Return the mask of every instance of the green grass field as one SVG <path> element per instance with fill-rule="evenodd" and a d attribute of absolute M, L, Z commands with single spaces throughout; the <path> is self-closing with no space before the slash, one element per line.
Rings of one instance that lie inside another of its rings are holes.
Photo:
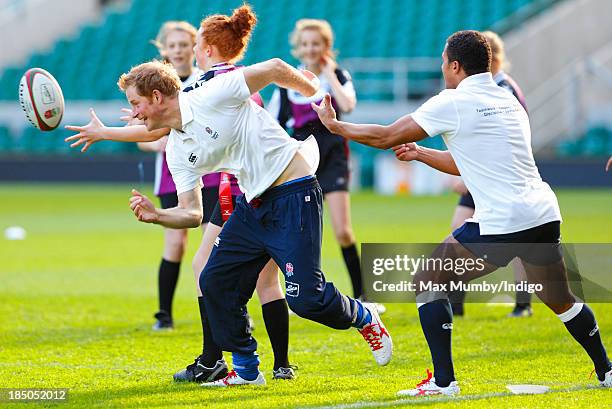
<path fill-rule="evenodd" d="M 178 407 L 253 408 L 337 406 L 342 407 L 400 407 L 404 406 L 482 408 L 612 408 L 612 390 L 596 389 L 590 360 L 565 329 L 561 322 L 541 304 L 534 305 L 535 315 L 528 319 L 506 319 L 510 307 L 467 304 L 467 316 L 456 321 L 453 337 L 455 366 L 462 391 L 460 398 L 396 399 L 395 391 L 415 386 L 431 363 L 414 304 L 391 304 L 383 317 L 395 340 L 394 358 L 387 368 L 377 367 L 361 337 L 354 331 L 337 331 L 291 316 L 290 360 L 300 367 L 296 381 L 271 381 L 272 358 L 257 299 L 249 306 L 256 323 L 255 336 L 259 341 L 259 352 L 268 386 L 207 391 L 195 384 L 173 384 L 172 374 L 192 361 L 201 349 L 200 327 L 195 298 L 194 281 L 189 262 L 199 239 L 200 231 L 191 231 L 188 256 L 182 270 L 174 308 L 176 331 L 154 334 L 150 329 L 157 306 L 156 271 L 163 245 L 160 227 L 137 223 L 128 208 L 129 185 L 0 185 L 0 229 L 19 224 L 29 232 L 26 241 L 0 241 L 0 388 L 69 388 L 69 402 L 47 406 L 72 407 Z M 438 242 L 446 235 L 456 196 L 383 198 L 367 193 L 353 195 L 353 215 L 355 234 L 360 242 Z M 562 231 L 565 242 L 612 242 L 612 191 L 558 191 L 564 219 Z M 328 278 L 344 290 L 349 290 L 349 279 L 328 226 L 324 235 L 323 265 Z M 603 337 L 612 351 L 612 305 L 593 305 Z M 552 393 L 534 396 L 511 396 L 505 385 L 528 383 L 549 385 Z"/>

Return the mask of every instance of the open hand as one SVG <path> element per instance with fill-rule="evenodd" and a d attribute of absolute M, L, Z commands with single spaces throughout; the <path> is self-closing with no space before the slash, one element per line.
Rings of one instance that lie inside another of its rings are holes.
<path fill-rule="evenodd" d="M 120 117 L 120 121 L 126 122 L 126 126 L 139 125 L 144 125 L 144 121 L 137 118 L 134 114 L 132 110 L 128 108 L 123 108 L 120 110 L 126 114 L 126 115 Z"/>
<path fill-rule="evenodd" d="M 156 209 L 154 205 L 149 198 L 134 189 L 131 190 L 132 196 L 129 200 L 131 209 L 139 221 L 147 223 L 155 223 L 158 219 L 158 215 Z"/>
<path fill-rule="evenodd" d="M 417 143 L 411 142 L 413 143 L 406 143 L 396 146 L 392 148 L 398 160 L 405 161 L 412 161 L 418 159 L 418 151 L 419 149 Z"/>
<path fill-rule="evenodd" d="M 93 108 L 90 108 L 90 122 L 84 126 L 80 126 L 66 125 L 65 128 L 78 133 L 75 135 L 65 138 L 65 142 L 74 142 L 69 146 L 72 148 L 82 145 L 81 152 L 87 151 L 91 145 L 103 139 L 103 134 L 105 126 L 97 116 Z"/>
<path fill-rule="evenodd" d="M 326 94 L 324 98 L 318 106 L 316 103 L 311 103 L 312 108 L 318 115 L 321 121 L 329 130 L 333 132 L 331 128 L 330 128 L 336 119 L 336 114 L 335 110 L 332 105 L 331 100 L 330 94 Z"/>

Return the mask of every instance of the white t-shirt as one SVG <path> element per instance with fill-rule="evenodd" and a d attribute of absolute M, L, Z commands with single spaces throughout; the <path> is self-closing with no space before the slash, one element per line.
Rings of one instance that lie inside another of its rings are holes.
<path fill-rule="evenodd" d="M 260 195 L 271 186 L 286 168 L 299 148 L 311 167 L 313 175 L 318 165 L 319 157 L 318 146 L 312 136 L 302 142 L 292 139 L 267 112 L 250 99 L 251 94 L 245 80 L 243 72 L 239 69 L 213 78 L 192 91 L 179 93 L 178 99 L 182 122 L 182 130 L 172 129 L 166 149 L 167 161 L 179 194 L 201 185 L 201 175 L 214 172 L 227 172 L 235 175 L 248 201 Z"/>
<path fill-rule="evenodd" d="M 493 81 L 490 72 L 470 76 L 461 81 L 456 89 L 446 89 L 423 104 L 410 116 L 431 136 L 441 134 L 454 159 L 464 181 L 474 200 L 475 206 L 474 216 L 469 221 L 479 222 L 481 235 L 504 234 L 524 230 L 554 221 L 561 221 L 561 216 L 556 197 L 549 185 L 542 181 L 532 154 L 530 125 L 527 114 L 516 98 Z"/>

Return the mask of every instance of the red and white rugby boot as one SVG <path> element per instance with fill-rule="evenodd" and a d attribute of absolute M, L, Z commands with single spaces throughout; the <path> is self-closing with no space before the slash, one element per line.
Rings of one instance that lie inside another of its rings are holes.
<path fill-rule="evenodd" d="M 231 386 L 252 385 L 256 385 L 260 386 L 266 384 L 266 381 L 262 372 L 258 372 L 258 377 L 254 380 L 250 381 L 242 378 L 233 370 L 227 374 L 227 376 L 221 379 L 212 382 L 202 383 L 201 386 L 206 387 L 227 387 Z"/>
<path fill-rule="evenodd" d="M 427 378 L 426 378 L 416 385 L 415 389 L 400 390 L 397 394 L 399 396 L 423 396 L 442 395 L 453 396 L 459 394 L 460 390 L 457 381 L 453 381 L 446 387 L 440 387 L 435 383 L 435 379 L 429 369 L 427 369 Z"/>
<path fill-rule="evenodd" d="M 364 308 L 367 308 L 371 315 L 371 319 L 370 323 L 366 324 L 362 329 L 358 329 L 359 332 L 368 343 L 374 357 L 377 363 L 382 366 L 387 365 L 391 359 L 392 355 L 393 345 L 391 337 L 383 323 L 376 309 L 368 308 L 364 306 Z"/>

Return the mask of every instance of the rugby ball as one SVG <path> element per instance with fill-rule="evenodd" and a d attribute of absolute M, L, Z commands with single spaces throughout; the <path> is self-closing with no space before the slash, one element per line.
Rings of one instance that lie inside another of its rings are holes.
<path fill-rule="evenodd" d="M 22 76 L 19 86 L 19 98 L 20 104 L 27 118 L 32 125 L 43 131 L 50 131 L 58 127 L 61 121 L 64 111 L 64 98 L 60 86 L 53 76 L 48 72 L 40 68 L 31 68 Z"/>

